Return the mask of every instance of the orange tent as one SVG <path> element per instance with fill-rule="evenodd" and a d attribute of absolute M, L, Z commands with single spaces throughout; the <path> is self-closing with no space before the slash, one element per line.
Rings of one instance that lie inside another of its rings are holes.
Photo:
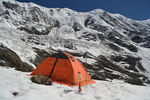
<path fill-rule="evenodd" d="M 67 85 L 72 86 L 77 86 L 79 85 L 78 78 L 78 73 L 80 72 L 82 75 L 81 86 L 83 86 L 89 84 L 95 83 L 95 81 L 93 81 L 88 73 L 80 62 L 74 57 L 68 53 L 64 52 L 65 53 L 57 53 L 53 55 L 52 56 L 47 58 L 40 64 L 39 65 L 31 74 L 31 75 L 42 74 L 42 75 L 50 77 L 52 80 L 53 81 L 57 82 L 58 83 Z"/>

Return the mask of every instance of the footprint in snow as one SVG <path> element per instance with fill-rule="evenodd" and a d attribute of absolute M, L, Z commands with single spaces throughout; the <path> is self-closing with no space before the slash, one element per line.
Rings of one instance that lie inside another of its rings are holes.
<path fill-rule="evenodd" d="M 65 93 L 68 93 L 74 91 L 72 90 L 64 90 Z"/>

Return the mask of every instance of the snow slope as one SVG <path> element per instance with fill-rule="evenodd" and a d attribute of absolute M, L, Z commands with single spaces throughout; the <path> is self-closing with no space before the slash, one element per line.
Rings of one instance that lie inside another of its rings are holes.
<path fill-rule="evenodd" d="M 50 100 L 48 99 L 57 100 L 150 100 L 150 85 L 144 86 L 137 86 L 125 83 L 122 81 L 116 80 L 110 81 L 112 82 L 104 81 L 96 81 L 96 83 L 88 86 L 87 88 L 85 87 L 83 87 L 83 91 L 82 93 L 78 93 L 78 88 L 76 87 L 69 87 L 64 85 L 60 85 L 55 83 L 54 82 L 52 86 L 39 85 L 31 82 L 30 80 L 30 76 L 28 76 L 26 75 L 30 73 L 20 72 L 13 69 L 1 68 L 0 66 L 0 100 Z M 12 95 L 13 92 L 17 92 L 20 93 L 16 96 Z"/>

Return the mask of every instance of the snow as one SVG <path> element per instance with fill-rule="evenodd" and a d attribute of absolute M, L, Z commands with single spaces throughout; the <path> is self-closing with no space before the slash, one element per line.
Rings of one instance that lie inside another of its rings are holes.
<path fill-rule="evenodd" d="M 141 61 L 144 67 L 148 73 L 150 77 L 150 50 L 147 48 L 139 47 L 140 49 L 138 52 L 138 54 L 141 58 L 142 56 L 142 61 Z"/>
<path fill-rule="evenodd" d="M 77 59 L 83 62 L 85 62 L 89 64 L 91 64 L 96 62 L 96 60 L 88 58 L 87 57 L 85 61 L 85 58 L 81 57 L 76 57 Z"/>
<path fill-rule="evenodd" d="M 11 28 L 9 28 L 6 30 L 5 28 L 1 27 L 0 28 L 0 44 L 1 44 L 7 47 L 7 48 L 11 48 L 11 50 L 15 52 L 21 59 L 23 61 L 33 66 L 34 68 L 35 66 L 31 63 L 28 61 L 33 60 L 36 58 L 36 54 L 33 50 L 32 47 L 31 47 L 20 39 L 23 37 L 26 37 L 25 34 L 19 31 L 15 30 Z"/>
<path fill-rule="evenodd" d="M 71 87 L 54 83 L 53 84 L 52 86 L 48 86 L 36 84 L 31 82 L 30 80 L 30 76 L 27 75 L 31 73 L 24 72 L 20 72 L 15 70 L 11 68 L 4 68 L 0 67 L 0 92 L 0 99 L 3 100 L 50 100 L 48 99 L 57 100 L 150 100 L 150 85 L 142 86 L 133 85 L 126 83 L 122 82 L 124 81 L 114 80 L 110 81 L 112 82 L 104 81 L 99 81 L 95 80 L 96 82 L 95 84 L 89 85 L 86 87 L 88 88 L 84 87 L 82 93 L 78 93 L 78 87 Z M 11 94 L 15 92 L 16 92 L 20 93 L 16 96 L 15 96 Z"/>

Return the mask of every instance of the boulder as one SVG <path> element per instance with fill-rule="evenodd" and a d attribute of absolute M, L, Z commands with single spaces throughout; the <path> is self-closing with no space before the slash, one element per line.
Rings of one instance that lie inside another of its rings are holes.
<path fill-rule="evenodd" d="M 52 85 L 52 83 L 51 79 L 46 76 L 40 75 L 42 74 L 39 74 L 35 75 L 31 77 L 31 81 L 38 84 L 51 85 Z"/>

